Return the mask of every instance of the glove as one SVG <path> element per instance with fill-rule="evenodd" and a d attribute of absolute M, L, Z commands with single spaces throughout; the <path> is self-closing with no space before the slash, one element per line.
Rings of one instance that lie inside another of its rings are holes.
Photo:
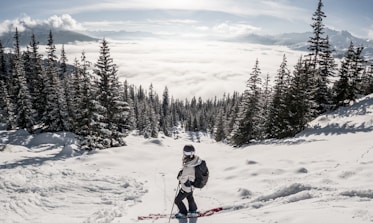
<path fill-rule="evenodd" d="M 177 179 L 182 175 L 182 171 L 181 169 L 178 173 L 177 178 Z"/>
<path fill-rule="evenodd" d="M 188 187 L 189 187 L 193 186 L 194 182 L 188 180 L 183 184 Z"/>

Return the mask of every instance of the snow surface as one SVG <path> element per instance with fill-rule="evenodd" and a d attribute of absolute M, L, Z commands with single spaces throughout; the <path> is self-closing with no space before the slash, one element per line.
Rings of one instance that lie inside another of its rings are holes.
<path fill-rule="evenodd" d="M 198 155 L 207 161 L 211 176 L 205 189 L 195 189 L 195 197 L 200 211 L 222 206 L 232 208 L 212 216 L 189 220 L 189 222 L 207 223 L 245 222 L 256 223 L 275 223 L 326 222 L 330 223 L 353 222 L 373 222 L 373 94 L 350 106 L 319 117 L 310 123 L 311 127 L 294 138 L 282 140 L 271 140 L 235 149 L 223 143 L 217 143 L 207 134 L 197 134 L 180 131 L 177 139 L 161 136 L 157 139 L 146 139 L 133 133 L 125 139 L 128 146 L 99 151 L 83 153 L 77 150 L 77 142 L 72 133 L 50 133 L 31 135 L 22 130 L 9 132 L 4 130 L 0 130 L 0 222 L 78 222 L 82 223 L 137 222 L 137 216 L 152 213 L 170 213 L 177 184 L 176 176 L 181 166 L 182 149 L 184 145 L 192 143 L 196 148 Z M 151 222 L 160 223 L 168 222 L 168 219 L 140 221 L 146 223 Z M 171 219 L 173 223 L 188 222 L 187 220 Z"/>

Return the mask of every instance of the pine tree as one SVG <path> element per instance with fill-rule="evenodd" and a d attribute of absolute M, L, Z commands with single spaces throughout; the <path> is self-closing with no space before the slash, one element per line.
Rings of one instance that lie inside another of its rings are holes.
<path fill-rule="evenodd" d="M 254 67 L 247 82 L 245 92 L 244 92 L 242 101 L 240 105 L 240 110 L 233 130 L 231 139 L 234 145 L 239 146 L 249 142 L 254 139 L 257 139 L 259 134 L 256 127 L 259 123 L 259 119 L 260 105 L 259 103 L 261 91 L 261 78 L 260 80 L 261 71 L 259 67 L 259 62 L 257 59 Z"/>
<path fill-rule="evenodd" d="M 315 99 L 318 104 L 318 114 L 328 111 L 332 105 L 332 98 L 331 91 L 328 87 L 330 83 L 329 78 L 335 76 L 335 70 L 337 65 L 336 64 L 333 56 L 332 55 L 333 51 L 329 43 L 329 37 L 327 36 L 325 40 L 325 44 L 322 47 L 322 51 L 320 52 L 319 67 L 317 71 L 318 73 L 318 77 L 316 80 L 316 87 L 317 91 L 316 92 Z"/>
<path fill-rule="evenodd" d="M 68 61 L 65 50 L 64 45 L 62 45 L 61 54 L 59 62 L 60 66 L 59 67 L 59 77 L 62 81 L 67 75 L 67 63 Z"/>
<path fill-rule="evenodd" d="M 316 107 L 318 114 L 320 114 L 328 110 L 330 106 L 331 99 L 331 95 L 329 93 L 328 86 L 329 82 L 328 78 L 334 75 L 335 63 L 332 54 L 332 50 L 330 45 L 328 36 L 324 37 L 324 31 L 325 25 L 323 24 L 323 20 L 326 16 L 322 9 L 324 5 L 322 1 L 323 0 L 319 0 L 318 6 L 312 18 L 313 22 L 311 26 L 313 29 L 313 35 L 308 42 L 310 44 L 308 48 L 310 52 L 307 58 L 309 62 L 310 69 L 314 70 L 311 74 L 314 76 L 310 80 L 315 82 L 311 84 L 315 88 L 313 91 L 314 96 L 313 97 L 317 104 Z"/>
<path fill-rule="evenodd" d="M 217 120 L 215 130 L 214 136 L 215 134 L 215 139 L 218 143 L 219 142 L 225 139 L 226 137 L 224 129 L 224 125 L 225 125 L 223 117 L 223 112 L 221 109 L 217 117 Z"/>
<path fill-rule="evenodd" d="M 24 66 L 24 62 L 20 51 L 18 30 L 16 28 L 16 32 L 14 37 L 15 41 L 15 56 L 13 73 L 14 83 L 14 100 L 16 116 L 16 122 L 18 127 L 26 130 L 32 133 L 33 129 L 33 125 L 35 124 L 35 113 L 32 106 L 32 100 L 31 95 L 29 91 L 26 79 L 26 75 Z"/>
<path fill-rule="evenodd" d="M 30 44 L 28 48 L 30 50 L 29 55 L 29 63 L 25 64 L 25 66 L 29 67 L 29 71 L 30 71 L 27 75 L 28 82 L 30 91 L 33 101 L 32 100 L 33 106 L 37 113 L 37 120 L 40 121 L 43 114 L 44 114 L 46 101 L 46 95 L 43 95 L 43 91 L 45 94 L 45 86 L 44 84 L 45 72 L 44 72 L 42 56 L 39 52 L 39 48 L 38 43 L 34 34 L 32 34 Z"/>
<path fill-rule="evenodd" d="M 168 89 L 166 86 L 163 93 L 163 96 L 160 120 L 160 126 L 163 132 L 166 136 L 171 136 L 171 134 L 169 131 L 171 122 L 170 115 L 170 103 Z"/>
<path fill-rule="evenodd" d="M 325 25 L 323 24 L 323 20 L 326 16 L 324 12 L 323 13 L 322 8 L 324 5 L 322 1 L 323 0 L 319 0 L 319 2 L 316 10 L 313 14 L 312 19 L 313 23 L 311 25 L 312 29 L 313 27 L 313 32 L 314 36 L 310 37 L 308 50 L 311 51 L 309 55 L 311 64 L 316 65 L 318 62 L 320 53 L 323 52 L 324 45 L 326 39 L 323 37 Z"/>
<path fill-rule="evenodd" d="M 260 115 L 259 117 L 260 119 L 258 128 L 260 133 L 259 138 L 260 139 L 262 140 L 268 138 L 268 133 L 267 129 L 269 117 L 271 100 L 272 100 L 272 90 L 270 84 L 270 76 L 268 73 L 262 87 L 263 91 L 261 95 L 260 104 Z"/>
<path fill-rule="evenodd" d="M 356 100 L 361 91 L 360 87 L 361 77 L 363 73 L 364 69 L 364 61 L 361 55 L 363 47 L 355 47 L 352 41 L 350 45 L 346 53 L 346 54 L 341 63 L 339 74 L 339 78 L 334 84 L 333 89 L 334 97 L 334 101 L 337 106 L 342 106 L 347 105 L 351 102 Z"/>
<path fill-rule="evenodd" d="M 44 91 L 45 101 L 46 102 L 43 117 L 42 119 L 46 128 L 46 131 L 66 131 L 70 130 L 70 118 L 68 114 L 65 96 L 64 93 L 64 89 L 58 76 L 57 63 L 57 57 L 55 54 L 56 49 L 53 42 L 53 38 L 52 31 L 50 31 L 49 36 L 47 47 L 47 62 L 46 66 L 44 83 L 45 87 Z"/>
<path fill-rule="evenodd" d="M 110 55 L 110 50 L 107 42 L 104 38 L 100 47 L 100 56 L 95 66 L 94 73 L 98 76 L 98 80 L 96 81 L 97 93 L 97 104 L 95 104 L 96 115 L 95 132 L 98 138 L 98 148 L 106 148 L 126 145 L 122 138 L 126 136 L 128 127 L 127 122 L 129 107 L 127 103 L 121 100 L 120 90 L 120 86 L 117 75 L 117 69 Z"/>
<path fill-rule="evenodd" d="M 0 81 L 4 81 L 3 82 L 4 85 L 7 81 L 7 76 L 8 78 L 7 71 L 7 66 L 5 56 L 4 50 L 1 40 L 0 41 Z"/>
<path fill-rule="evenodd" d="M 287 136 L 286 129 L 289 123 L 288 109 L 286 102 L 287 93 L 288 93 L 290 85 L 290 72 L 287 67 L 287 60 L 284 54 L 283 60 L 277 72 L 277 75 L 275 80 L 274 93 L 270 104 L 269 111 L 269 115 L 266 126 L 267 126 L 266 130 L 268 137 L 273 138 L 282 138 Z"/>
<path fill-rule="evenodd" d="M 363 95 L 367 95 L 373 93 L 373 65 L 369 65 L 371 66 L 367 66 L 363 73 L 361 80 L 361 90 Z"/>
<path fill-rule="evenodd" d="M 287 116 L 287 125 L 282 127 L 283 129 L 282 133 L 281 138 L 286 137 L 291 137 L 298 133 L 306 128 L 308 122 L 312 120 L 315 116 L 317 112 L 315 108 L 316 108 L 316 103 L 313 98 L 314 93 L 313 92 L 312 80 L 314 71 L 313 67 L 308 60 L 303 60 L 300 58 L 294 69 L 293 76 L 291 80 L 290 87 L 286 95 L 285 103 L 287 107 L 288 111 Z"/>
<path fill-rule="evenodd" d="M 129 130 L 134 130 L 136 127 L 136 120 L 134 106 L 133 97 L 130 96 L 131 87 L 128 84 L 127 80 L 125 80 L 125 81 L 123 84 L 123 101 L 128 103 L 126 104 L 128 104 L 130 108 L 128 116 L 128 124 Z"/>
<path fill-rule="evenodd" d="M 1 115 L 0 120 L 5 122 L 8 130 L 16 129 L 17 124 L 16 122 L 15 107 L 9 94 L 6 86 L 2 80 L 0 80 L 0 97 L 4 100 L 0 100 L 0 113 L 1 111 L 0 117 Z"/>

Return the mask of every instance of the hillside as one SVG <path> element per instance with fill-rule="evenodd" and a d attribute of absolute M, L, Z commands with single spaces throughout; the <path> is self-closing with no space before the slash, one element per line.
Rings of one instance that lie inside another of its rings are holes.
<path fill-rule="evenodd" d="M 27 25 L 25 31 L 19 32 L 20 40 L 20 45 L 23 46 L 30 44 L 32 34 L 35 34 L 36 39 L 40 45 L 46 45 L 49 38 L 49 33 L 52 29 L 53 39 L 55 44 L 65 44 L 72 43 L 78 41 L 96 41 L 99 39 L 84 34 L 72 31 L 60 29 L 54 29 L 46 25 L 37 25 L 39 26 L 29 27 Z M 3 33 L 0 37 L 3 47 L 13 47 L 14 32 L 9 32 L 7 33 Z"/>
<path fill-rule="evenodd" d="M 189 222 L 207 223 L 246 222 L 256 223 L 271 222 L 297 223 L 302 222 L 326 222 L 330 223 L 351 222 L 373 222 L 373 193 L 371 181 L 373 174 L 373 95 L 369 95 L 349 107 L 342 108 L 319 117 L 310 123 L 310 128 L 293 138 L 281 140 L 271 140 L 238 148 L 215 142 L 209 135 L 184 132 L 180 129 L 176 139 L 162 136 L 156 139 L 145 139 L 133 133 L 126 138 L 128 146 L 82 154 L 77 149 L 75 136 L 69 133 L 46 133 L 38 135 L 31 135 L 21 130 L 9 132 L 4 130 L 0 131 L 0 198 L 2 206 L 1 222 L 75 222 L 96 223 L 123 222 L 168 222 L 164 219 L 138 221 L 137 216 L 152 213 L 170 213 L 177 183 L 176 176 L 181 164 L 182 147 L 186 144 L 194 143 L 198 155 L 207 161 L 210 171 L 210 179 L 205 189 L 193 191 L 200 211 L 216 207 L 223 207 L 223 211 L 212 216 L 189 220 Z M 187 221 L 170 220 L 174 223 Z"/>

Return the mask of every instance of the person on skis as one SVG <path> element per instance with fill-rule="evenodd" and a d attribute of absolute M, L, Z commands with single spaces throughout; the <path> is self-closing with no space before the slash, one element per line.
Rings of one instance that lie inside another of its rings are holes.
<path fill-rule="evenodd" d="M 198 216 L 197 207 L 196 203 L 193 196 L 193 185 L 195 178 L 195 166 L 199 165 L 203 161 L 199 157 L 195 155 L 195 149 L 193 145 L 185 145 L 183 149 L 183 168 L 179 172 L 177 178 L 179 181 L 181 188 L 176 197 L 174 201 L 180 211 L 174 216 L 177 218 L 196 217 Z M 186 198 L 188 202 L 188 211 L 183 201 Z"/>

